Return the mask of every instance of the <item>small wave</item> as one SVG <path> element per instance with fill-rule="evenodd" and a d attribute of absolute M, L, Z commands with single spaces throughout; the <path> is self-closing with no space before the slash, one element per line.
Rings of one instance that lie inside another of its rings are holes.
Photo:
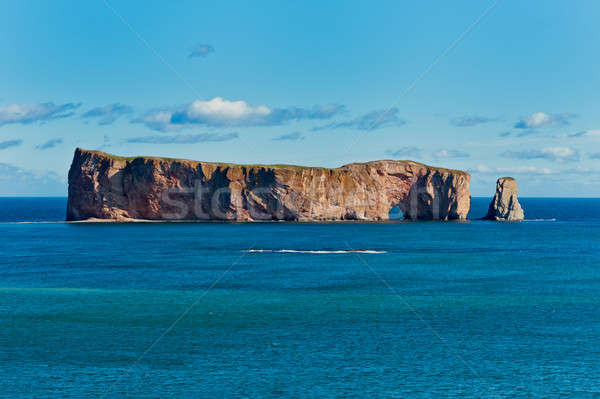
<path fill-rule="evenodd" d="M 558 220 L 555 218 L 551 218 L 545 219 L 541 218 L 539 219 L 525 219 L 522 221 L 527 222 L 555 222 Z"/>
<path fill-rule="evenodd" d="M 275 250 L 273 249 L 251 249 L 246 252 L 255 253 L 291 253 L 314 254 L 349 254 L 353 253 L 366 254 L 383 254 L 388 252 L 386 251 L 368 250 L 364 249 L 352 250 L 306 250 L 284 249 Z"/>

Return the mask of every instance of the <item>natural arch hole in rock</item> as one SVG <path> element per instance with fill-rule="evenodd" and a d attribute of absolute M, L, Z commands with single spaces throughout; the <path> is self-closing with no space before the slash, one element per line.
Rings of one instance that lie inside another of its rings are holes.
<path fill-rule="evenodd" d="M 404 215 L 402 211 L 398 206 L 393 206 L 388 213 L 389 220 L 404 220 Z"/>

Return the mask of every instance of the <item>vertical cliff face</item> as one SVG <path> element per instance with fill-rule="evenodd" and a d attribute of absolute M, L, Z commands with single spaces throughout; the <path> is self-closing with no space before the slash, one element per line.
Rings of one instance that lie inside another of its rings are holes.
<path fill-rule="evenodd" d="M 497 180 L 495 195 L 490 204 L 487 215 L 482 219 L 501 221 L 519 221 L 524 219 L 524 212 L 518 200 L 518 188 L 516 180 L 511 177 L 504 177 Z"/>
<path fill-rule="evenodd" d="M 165 220 L 185 219 L 246 221 L 253 220 L 387 220 L 390 209 L 396 205 L 401 209 L 406 219 L 421 220 L 458 220 L 466 218 L 470 208 L 469 173 L 433 167 L 409 161 L 378 161 L 350 164 L 334 169 L 280 165 L 237 165 L 146 157 L 123 158 L 97 151 L 89 151 L 77 148 L 69 173 L 69 191 L 67 220 L 83 220 L 91 218 L 108 219 L 124 221 L 134 219 Z"/>

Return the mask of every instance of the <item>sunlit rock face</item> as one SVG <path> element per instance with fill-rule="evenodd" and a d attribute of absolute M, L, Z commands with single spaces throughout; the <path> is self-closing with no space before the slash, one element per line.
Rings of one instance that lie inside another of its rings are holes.
<path fill-rule="evenodd" d="M 518 200 L 518 186 L 516 180 L 511 177 L 504 177 L 497 180 L 495 195 L 489 206 L 488 213 L 483 219 L 501 221 L 520 221 L 524 219 L 524 212 Z"/>
<path fill-rule="evenodd" d="M 285 165 L 241 165 L 148 157 L 120 157 L 97 151 L 90 151 L 77 148 L 69 173 L 69 190 L 67 220 L 106 219 L 118 221 L 137 220 L 222 220 L 243 221 L 266 220 L 313 221 L 363 220 L 368 221 L 388 220 L 390 210 L 397 205 L 405 219 L 420 220 L 465 220 L 470 209 L 469 174 L 462 171 L 433 167 L 410 161 L 385 160 L 350 164 L 334 169 Z"/>

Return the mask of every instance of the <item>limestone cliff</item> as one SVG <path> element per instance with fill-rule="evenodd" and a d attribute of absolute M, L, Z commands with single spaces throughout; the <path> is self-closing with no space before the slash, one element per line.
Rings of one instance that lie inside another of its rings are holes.
<path fill-rule="evenodd" d="M 458 220 L 466 218 L 470 208 L 469 173 L 433 167 L 410 161 L 386 160 L 351 164 L 333 169 L 284 165 L 241 165 L 149 157 L 118 157 L 98 151 L 90 151 L 77 148 L 69 173 L 67 220 L 71 221 L 95 218 L 123 221 L 135 219 L 160 220 L 186 219 L 195 220 L 297 220 L 301 221 L 346 220 L 387 220 L 390 209 L 396 205 L 401 209 L 406 219 L 423 220 Z"/>
<path fill-rule="evenodd" d="M 497 180 L 495 195 L 490 204 L 487 215 L 483 218 L 488 220 L 507 221 L 519 221 L 524 219 L 524 212 L 518 200 L 518 188 L 516 180 L 511 177 L 504 177 Z"/>

